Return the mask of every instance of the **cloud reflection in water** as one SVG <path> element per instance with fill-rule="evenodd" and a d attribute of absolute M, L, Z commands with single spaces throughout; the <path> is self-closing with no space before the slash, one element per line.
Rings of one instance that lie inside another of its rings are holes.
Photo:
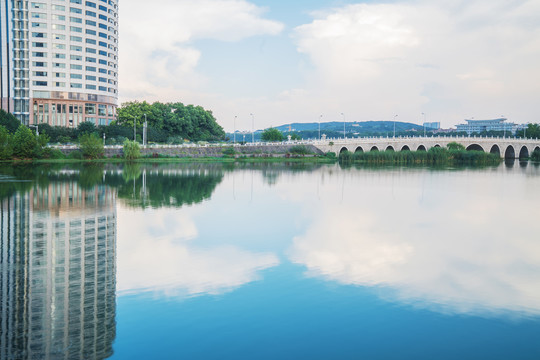
<path fill-rule="evenodd" d="M 327 204 L 314 214 L 312 224 L 305 233 L 294 238 L 289 254 L 291 260 L 306 267 L 308 276 L 316 276 L 344 284 L 375 287 L 387 298 L 443 312 L 486 315 L 504 313 L 527 316 L 540 316 L 540 257 L 539 226 L 536 220 L 534 201 L 540 197 L 539 190 L 529 186 L 537 177 L 527 178 L 524 184 L 507 184 L 508 177 L 486 173 L 461 172 L 439 176 L 420 172 L 388 173 L 386 177 L 377 175 L 349 178 L 345 202 Z"/>
<path fill-rule="evenodd" d="M 118 291 L 120 295 L 146 293 L 176 297 L 195 296 L 205 294 L 215 295 L 225 293 L 245 284 L 259 279 L 258 271 L 279 265 L 279 260 L 275 255 L 268 253 L 253 253 L 232 245 L 225 245 L 212 248 L 199 247 L 193 242 L 198 234 L 196 225 L 185 210 L 171 211 L 171 209 L 156 209 L 140 211 L 119 208 L 119 222 L 128 226 L 119 226 L 118 261 Z"/>

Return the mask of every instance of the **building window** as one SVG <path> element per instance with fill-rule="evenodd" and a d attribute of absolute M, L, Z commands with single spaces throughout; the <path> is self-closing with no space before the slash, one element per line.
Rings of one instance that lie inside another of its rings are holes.
<path fill-rule="evenodd" d="M 96 105 L 94 104 L 87 104 L 89 103 L 85 104 L 85 114 L 88 115 L 95 115 L 96 113 Z"/>

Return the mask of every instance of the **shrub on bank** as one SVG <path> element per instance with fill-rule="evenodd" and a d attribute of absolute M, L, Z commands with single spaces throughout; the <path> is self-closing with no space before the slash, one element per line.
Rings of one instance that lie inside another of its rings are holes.
<path fill-rule="evenodd" d="M 141 157 L 140 144 L 134 141 L 126 140 L 125 139 L 123 146 L 123 151 L 124 157 L 125 159 L 132 160 L 137 159 Z"/>
<path fill-rule="evenodd" d="M 56 149 L 46 148 L 50 151 L 48 151 L 48 156 L 46 156 L 50 159 L 65 159 L 66 157 L 60 150 Z"/>
<path fill-rule="evenodd" d="M 36 150 L 38 146 L 38 142 L 36 137 L 29 128 L 21 124 L 13 136 L 13 155 L 17 158 L 25 159 L 32 158 L 36 155 Z"/>
<path fill-rule="evenodd" d="M 533 161 L 538 162 L 540 162 L 540 151 L 537 147 L 537 149 L 535 149 L 531 155 L 530 159 Z"/>
<path fill-rule="evenodd" d="M 330 159 L 335 159 L 336 157 L 336 153 L 334 152 L 328 152 L 325 154 L 325 158 L 326 157 Z"/>
<path fill-rule="evenodd" d="M 104 147 L 103 142 L 96 133 L 85 133 L 79 137 L 79 143 L 81 152 L 84 158 L 89 159 L 98 159 L 104 157 Z"/>
<path fill-rule="evenodd" d="M 7 129 L 3 126 L 0 125 L 0 160 L 7 160 L 11 159 L 13 154 L 12 139 L 10 134 Z"/>
<path fill-rule="evenodd" d="M 223 148 L 222 152 L 225 157 L 234 157 L 237 153 L 233 147 L 228 147 L 224 149 Z"/>
<path fill-rule="evenodd" d="M 70 152 L 67 157 L 69 159 L 76 160 L 80 160 L 84 159 L 84 157 L 81 151 L 77 150 L 73 150 L 75 151 Z"/>
<path fill-rule="evenodd" d="M 293 146 L 287 151 L 291 154 L 296 155 L 301 155 L 303 156 L 306 155 L 314 153 L 308 149 L 305 145 L 295 145 L 297 146 Z"/>

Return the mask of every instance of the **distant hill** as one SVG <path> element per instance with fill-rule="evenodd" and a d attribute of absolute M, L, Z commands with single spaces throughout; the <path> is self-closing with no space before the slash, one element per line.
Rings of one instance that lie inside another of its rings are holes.
<path fill-rule="evenodd" d="M 390 121 L 367 121 L 363 122 L 345 122 L 345 131 L 347 137 L 365 136 L 392 136 L 394 129 L 394 122 Z M 319 135 L 319 123 L 314 122 L 312 123 L 296 123 L 281 125 L 275 128 L 286 134 L 290 132 L 298 134 L 303 139 L 316 139 Z M 343 136 L 343 122 L 320 122 L 321 136 L 324 134 L 329 138 L 338 138 Z M 396 135 L 400 136 L 418 132 L 423 132 L 423 126 L 406 122 L 400 122 L 396 121 L 395 125 Z M 244 140 L 251 141 L 251 137 L 250 133 L 245 133 L 248 135 L 241 134 L 237 131 L 236 140 L 240 141 Z M 254 136 L 255 141 L 259 141 L 263 130 L 256 130 Z M 231 132 L 226 135 L 231 139 L 235 136 Z"/>
<path fill-rule="evenodd" d="M 345 122 L 345 129 L 346 133 L 380 133 L 394 130 L 394 122 L 390 121 L 366 121 L 364 122 Z M 318 131 L 319 127 L 319 123 L 293 123 L 275 127 L 282 132 L 289 132 L 289 130 L 294 132 L 311 131 Z M 343 132 L 343 122 L 321 122 L 320 127 L 321 131 L 328 131 Z M 417 131 L 424 130 L 422 126 L 416 124 L 396 121 L 396 131 Z"/>

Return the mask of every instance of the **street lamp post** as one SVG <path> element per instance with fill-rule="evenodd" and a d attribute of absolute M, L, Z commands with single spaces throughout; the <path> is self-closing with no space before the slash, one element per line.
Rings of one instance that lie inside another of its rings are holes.
<path fill-rule="evenodd" d="M 145 120 L 143 127 L 143 146 L 146 146 L 147 142 L 147 116 L 148 115 L 144 114 Z"/>
<path fill-rule="evenodd" d="M 132 116 L 132 117 L 134 121 L 134 142 L 136 142 L 136 120 L 135 116 Z"/>
<path fill-rule="evenodd" d="M 346 138 L 346 130 L 345 117 L 344 113 L 341 113 L 343 120 L 343 126 L 344 126 L 343 131 L 344 141 Z"/>
<path fill-rule="evenodd" d="M 426 115 L 423 111 L 422 113 L 423 117 L 423 123 L 424 133 L 424 137 L 426 137 Z"/>
<path fill-rule="evenodd" d="M 233 143 L 236 143 L 236 122 L 237 116 L 234 117 L 234 122 L 233 126 L 234 130 L 233 135 Z"/>
<path fill-rule="evenodd" d="M 254 143 L 254 116 L 251 112 L 250 114 L 252 118 L 252 143 Z"/>
<path fill-rule="evenodd" d="M 318 136 L 319 141 L 321 138 L 321 123 L 323 115 L 321 114 L 319 118 Z"/>
<path fill-rule="evenodd" d="M 398 115 L 394 115 L 394 132 L 393 136 L 395 139 L 396 133 L 396 120 L 395 120 Z"/>
<path fill-rule="evenodd" d="M 39 127 L 36 125 L 27 125 L 30 127 L 34 127 L 36 130 L 36 136 L 39 137 Z"/>

